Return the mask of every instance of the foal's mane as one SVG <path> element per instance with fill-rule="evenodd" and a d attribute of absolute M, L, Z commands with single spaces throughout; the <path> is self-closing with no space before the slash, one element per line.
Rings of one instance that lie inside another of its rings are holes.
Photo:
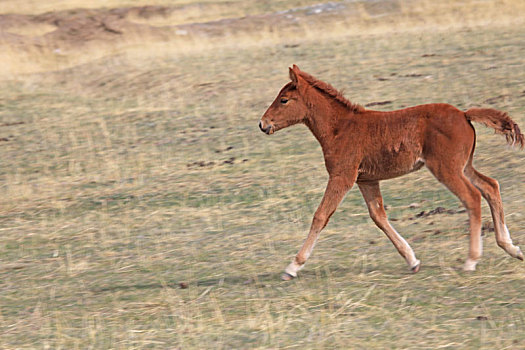
<path fill-rule="evenodd" d="M 317 79 L 309 74 L 302 71 L 300 71 L 299 74 L 309 85 L 315 88 L 321 92 L 329 96 L 346 107 L 351 111 L 355 113 L 359 113 L 365 111 L 364 107 L 356 103 L 353 103 L 344 97 L 343 93 L 339 91 L 329 84 Z"/>

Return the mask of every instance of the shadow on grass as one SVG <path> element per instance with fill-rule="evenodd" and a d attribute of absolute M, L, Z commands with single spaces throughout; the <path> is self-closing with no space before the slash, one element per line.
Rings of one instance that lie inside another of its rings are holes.
<path fill-rule="evenodd" d="M 239 287 L 252 285 L 259 286 L 264 286 L 291 283 L 296 280 L 305 280 L 318 281 L 332 278 L 334 276 L 347 276 L 350 278 L 355 275 L 381 273 L 390 277 L 401 277 L 413 275 L 415 278 L 429 274 L 439 274 L 442 268 L 439 265 L 432 264 L 422 266 L 422 270 L 419 273 L 415 274 L 401 266 L 395 273 L 375 268 L 368 268 L 363 270 L 359 270 L 354 267 L 331 267 L 329 272 L 320 268 L 301 271 L 297 279 L 287 282 L 281 280 L 281 271 L 252 275 L 243 274 L 235 276 L 227 276 L 214 278 L 185 281 L 181 280 L 170 280 L 165 283 L 158 282 L 144 283 L 138 283 L 126 285 L 111 285 L 92 287 L 91 290 L 94 293 L 99 293 L 123 291 L 134 290 L 148 290 L 168 288 L 172 288 L 183 289 L 195 287 L 228 286 L 237 286 Z M 461 273 L 460 267 L 452 269 Z"/>
<path fill-rule="evenodd" d="M 227 276 L 220 278 L 201 279 L 192 281 L 174 280 L 166 281 L 166 283 L 157 282 L 145 283 L 139 283 L 118 285 L 95 286 L 89 289 L 94 293 L 99 293 L 123 291 L 136 290 L 147 290 L 169 288 L 177 288 L 184 289 L 194 287 L 204 287 L 228 285 L 235 285 L 240 286 L 260 283 L 263 282 L 280 281 L 280 274 L 268 274 L 270 273 L 253 276 L 248 276 L 244 275 L 234 276 Z"/>

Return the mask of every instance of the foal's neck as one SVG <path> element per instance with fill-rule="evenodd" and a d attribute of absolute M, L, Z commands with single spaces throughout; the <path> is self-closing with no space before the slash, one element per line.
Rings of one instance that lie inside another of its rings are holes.
<path fill-rule="evenodd" d="M 325 101 L 328 103 L 312 107 L 308 116 L 305 121 L 305 123 L 321 145 L 325 153 L 329 151 L 329 147 L 332 143 L 336 133 L 336 126 L 338 119 L 345 115 L 353 114 L 353 112 L 338 103 L 332 103 Z"/>

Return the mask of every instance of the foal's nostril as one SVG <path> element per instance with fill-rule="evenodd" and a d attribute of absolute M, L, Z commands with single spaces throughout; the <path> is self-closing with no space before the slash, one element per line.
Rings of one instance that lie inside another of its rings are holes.
<path fill-rule="evenodd" d="M 261 120 L 259 123 L 259 127 L 261 131 L 269 135 L 272 128 L 272 127 L 273 126 L 269 125 L 265 128 L 263 128 Z"/>

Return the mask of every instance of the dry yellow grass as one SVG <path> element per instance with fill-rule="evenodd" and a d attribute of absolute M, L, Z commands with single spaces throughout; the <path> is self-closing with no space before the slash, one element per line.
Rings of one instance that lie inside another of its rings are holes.
<path fill-rule="evenodd" d="M 175 6 L 183 8 L 188 11 L 184 16 L 190 18 L 201 12 L 195 8 L 209 8 L 217 10 L 213 18 L 209 13 L 203 14 L 207 17 L 213 19 L 230 14 L 237 14 L 241 15 L 261 13 L 261 11 L 277 11 L 283 8 L 291 8 L 319 3 L 315 0 L 279 0 L 267 2 L 262 2 L 255 0 L 203 0 L 199 1 L 189 0 L 158 0 L 153 2 L 144 0 L 97 0 L 88 2 L 80 0 L 53 0 L 44 2 L 36 0 L 28 0 L 21 2 L 13 0 L 3 0 L 0 9 L 0 13 L 37 14 L 54 11 L 61 11 L 82 8 L 94 9 L 105 8 L 133 7 L 138 6 Z"/>
<path fill-rule="evenodd" d="M 519 1 L 478 2 L 430 2 L 411 9 L 401 1 L 403 17 L 382 17 L 383 27 L 361 5 L 360 20 L 317 26 L 243 32 L 220 39 L 182 38 L 167 42 L 136 41 L 112 47 L 100 43 L 86 51 L 61 52 L 2 50 L 3 77 L 0 83 L 0 304 L 0 348 L 119 348 L 287 348 L 519 349 L 525 347 L 524 266 L 496 247 L 492 232 L 484 232 L 485 254 L 478 271 L 469 275 L 458 269 L 467 253 L 465 213 L 415 217 L 439 206 L 458 210 L 459 203 L 425 171 L 384 183 L 384 193 L 394 225 L 410 242 L 423 262 L 421 272 L 411 276 L 389 241 L 372 225 L 358 192 L 351 191 L 325 231 L 301 277 L 289 284 L 279 281 L 280 272 L 299 247 L 327 181 L 318 144 L 305 128 L 298 127 L 267 137 L 256 128 L 259 117 L 287 79 L 287 67 L 292 63 L 342 89 L 354 102 L 390 101 L 385 110 L 428 102 L 449 102 L 463 109 L 477 104 L 506 110 L 525 128 L 524 56 L 522 20 Z M 506 149 L 504 139 L 479 126 L 476 167 L 500 181 L 508 224 L 514 239 L 524 246 L 524 153 Z M 488 207 L 484 205 L 484 221 L 489 220 Z M 104 6 L 128 5 L 119 1 Z"/>
<path fill-rule="evenodd" d="M 391 33 L 443 32 L 468 28 L 519 26 L 525 24 L 525 17 L 519 14 L 525 12 L 525 2 L 513 0 L 489 1 L 419 1 L 411 0 L 400 2 L 386 0 L 376 4 L 365 1 L 347 4 L 351 15 L 345 18 L 310 20 L 275 28 L 271 26 L 236 29 L 222 28 L 222 35 L 212 37 L 188 35 L 175 35 L 168 41 L 143 37 L 140 32 L 126 40 L 107 43 L 95 42 L 78 49 L 63 48 L 59 43 L 49 42 L 48 45 L 22 48 L 4 45 L 0 54 L 3 64 L 0 68 L 0 78 L 41 71 L 62 69 L 92 61 L 100 58 L 122 54 L 139 57 L 164 55 L 169 56 L 192 53 L 203 51 L 211 52 L 228 48 L 264 47 L 297 41 L 316 41 L 321 37 L 326 40 L 333 40 L 356 36 L 371 39 L 376 36 Z M 179 3 L 182 7 L 164 16 L 158 15 L 145 18 L 130 15 L 128 19 L 132 22 L 154 26 L 173 26 L 173 33 L 178 33 L 177 25 L 195 22 L 203 22 L 250 15 L 257 15 L 266 11 L 280 11 L 300 6 L 310 6 L 318 2 L 311 0 L 298 0 L 291 2 L 271 2 L 263 6 L 257 2 L 241 2 L 235 6 L 228 2 L 206 2 L 193 6 L 191 1 Z M 46 24 L 37 24 L 31 28 L 25 22 L 22 26 L 9 28 L 8 32 L 29 36 L 48 33 L 54 27 Z M 48 3 L 54 10 L 87 7 L 78 2 L 57 2 Z M 12 7 L 14 13 L 25 13 L 24 6 L 15 11 L 15 3 L 5 2 L 6 9 Z M 119 0 L 112 3 L 107 3 L 105 8 L 129 5 Z M 33 13 L 42 13 L 38 6 L 31 6 Z M 99 8 L 98 3 L 94 2 L 87 8 Z M 391 3 L 395 6 L 383 8 L 386 3 Z M 133 6 L 148 5 L 134 2 Z M 159 1 L 158 5 L 169 5 Z"/>

